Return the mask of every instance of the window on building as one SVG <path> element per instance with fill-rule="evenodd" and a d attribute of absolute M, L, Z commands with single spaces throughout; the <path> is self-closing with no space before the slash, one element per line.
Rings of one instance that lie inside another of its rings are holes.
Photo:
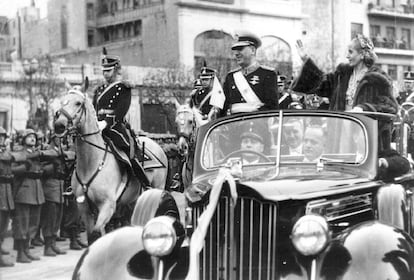
<path fill-rule="evenodd" d="M 393 48 L 395 44 L 396 36 L 396 32 L 395 27 L 388 27 L 390 26 L 386 27 L 386 43 L 385 47 L 389 48 Z"/>
<path fill-rule="evenodd" d="M 88 31 L 88 47 L 90 47 L 94 46 L 95 42 L 94 44 L 94 30 L 90 29 Z"/>
<path fill-rule="evenodd" d="M 395 8 L 396 6 L 395 0 L 381 0 L 381 4 L 386 7 L 390 7 Z"/>
<path fill-rule="evenodd" d="M 1 111 L 0 114 L 0 124 L 3 128 L 7 128 L 8 126 L 8 112 L 6 111 Z"/>
<path fill-rule="evenodd" d="M 388 75 L 394 80 L 398 79 L 397 78 L 397 65 L 388 65 Z"/>
<path fill-rule="evenodd" d="M 176 133 L 174 118 L 175 120 L 175 114 L 174 105 L 170 104 L 143 104 L 143 109 L 141 113 L 142 123 L 142 130 L 151 133 Z"/>
<path fill-rule="evenodd" d="M 362 34 L 363 32 L 363 24 L 357 23 L 351 23 L 351 38 L 353 38 L 358 34 Z"/>
<path fill-rule="evenodd" d="M 94 18 L 94 4 L 92 3 L 87 3 L 87 19 L 89 20 L 93 20 Z"/>
<path fill-rule="evenodd" d="M 142 21 L 140 20 L 136 21 L 134 23 L 134 30 L 133 35 L 136 36 L 141 36 L 142 30 Z"/>
<path fill-rule="evenodd" d="M 67 8 L 64 4 L 64 6 L 62 6 L 61 26 L 61 45 L 63 49 L 68 47 L 67 36 Z"/>
<path fill-rule="evenodd" d="M 371 39 L 373 42 L 375 47 L 383 47 L 383 38 L 381 34 L 381 29 L 379 25 L 370 25 L 370 35 Z"/>
<path fill-rule="evenodd" d="M 13 46 L 17 45 L 16 44 L 16 39 L 17 38 L 13 37 Z"/>
<path fill-rule="evenodd" d="M 404 49 L 411 49 L 411 30 L 407 28 L 403 28 L 402 30 L 402 34 L 400 42 L 399 48 Z"/>

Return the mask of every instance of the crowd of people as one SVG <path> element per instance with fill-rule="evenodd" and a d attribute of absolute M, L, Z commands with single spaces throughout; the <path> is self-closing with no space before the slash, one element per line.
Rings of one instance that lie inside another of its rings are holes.
<path fill-rule="evenodd" d="M 4 128 L 0 127 L 0 246 L 1 250 L 0 259 L 0 267 L 14 266 L 13 261 L 6 257 L 11 253 L 2 248 L 1 244 L 8 233 L 11 225 L 11 230 L 14 241 L 14 248 L 17 252 L 16 262 L 27 263 L 41 259 L 29 250 L 35 246 L 43 246 L 43 256 L 53 257 L 67 253 L 55 243 L 70 238 L 70 250 L 80 250 L 87 246 L 80 240 L 79 236 L 82 226 L 74 197 L 70 190 L 70 180 L 74 165 L 75 155 L 70 142 L 62 143 L 62 139 L 52 133 L 46 138 L 42 132 L 37 132 L 32 129 L 26 129 L 9 138 Z"/>

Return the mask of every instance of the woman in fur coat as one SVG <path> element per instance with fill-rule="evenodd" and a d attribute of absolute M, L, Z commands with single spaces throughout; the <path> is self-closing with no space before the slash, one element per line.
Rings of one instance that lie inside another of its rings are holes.
<path fill-rule="evenodd" d="M 315 93 L 320 96 L 329 98 L 330 102 L 329 109 L 339 111 L 374 111 L 386 113 L 397 113 L 398 105 L 392 93 L 392 83 L 387 74 L 374 64 L 377 58 L 374 51 L 374 47 L 370 39 L 360 34 L 358 34 L 351 42 L 349 46 L 347 55 L 348 63 L 339 64 L 333 73 L 323 73 L 306 53 L 300 40 L 297 43 L 297 48 L 300 56 L 304 63 L 299 75 L 292 85 L 292 90 L 307 93 Z"/>

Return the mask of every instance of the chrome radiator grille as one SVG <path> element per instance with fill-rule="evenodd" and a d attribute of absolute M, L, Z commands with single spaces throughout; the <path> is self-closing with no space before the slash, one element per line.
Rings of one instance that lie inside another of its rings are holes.
<path fill-rule="evenodd" d="M 275 279 L 276 261 L 276 219 L 277 210 L 276 205 L 268 203 L 264 203 L 254 199 L 242 197 L 238 199 L 236 207 L 230 207 L 230 198 L 226 197 L 221 197 L 215 213 L 210 224 L 203 249 L 200 255 L 200 279 L 206 280 L 253 279 L 265 280 Z M 206 207 L 194 208 L 194 218 L 193 220 L 196 224 L 198 218 Z"/>
<path fill-rule="evenodd" d="M 336 199 L 322 200 L 312 201 L 307 204 L 306 209 L 306 214 L 317 214 L 322 215 L 326 217 L 328 221 L 333 221 L 344 218 L 352 216 L 359 214 L 373 211 L 372 204 L 372 197 L 371 193 L 367 194 L 353 195 L 341 198 Z"/>

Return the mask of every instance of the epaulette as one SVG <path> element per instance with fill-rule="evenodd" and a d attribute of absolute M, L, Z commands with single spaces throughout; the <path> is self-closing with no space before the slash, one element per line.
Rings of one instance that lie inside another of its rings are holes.
<path fill-rule="evenodd" d="M 276 69 L 271 67 L 260 65 L 260 69 L 261 68 L 265 70 L 268 70 L 274 72 L 275 70 Z"/>
<path fill-rule="evenodd" d="M 230 73 L 233 73 L 241 70 L 241 67 L 237 67 L 237 68 L 230 70 L 229 74 Z"/>

